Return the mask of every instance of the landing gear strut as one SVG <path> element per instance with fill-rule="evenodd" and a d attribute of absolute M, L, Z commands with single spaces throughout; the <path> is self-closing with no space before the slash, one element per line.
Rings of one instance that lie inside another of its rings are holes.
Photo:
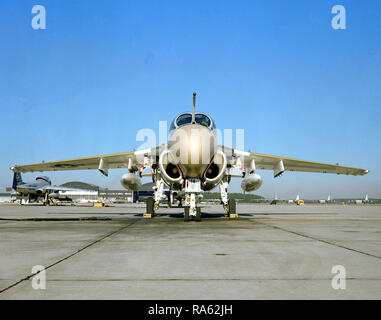
<path fill-rule="evenodd" d="M 147 198 L 146 203 L 146 213 L 144 214 L 144 218 L 150 218 L 154 217 L 155 211 L 159 210 L 159 205 L 160 201 L 162 198 L 164 186 L 164 181 L 161 177 L 160 179 L 156 179 L 156 185 L 154 189 L 154 197 L 151 197 Z"/>
<path fill-rule="evenodd" d="M 221 200 L 224 208 L 229 218 L 237 218 L 238 216 L 237 212 L 236 211 L 236 201 L 233 199 L 228 199 L 228 194 L 227 190 L 228 182 L 226 181 L 222 181 L 220 184 L 220 188 Z"/>
<path fill-rule="evenodd" d="M 164 191 L 164 181 L 161 177 L 160 179 L 156 179 L 156 186 L 154 194 L 154 209 L 155 211 L 158 210 L 160 201 L 162 198 Z"/>
<path fill-rule="evenodd" d="M 50 203 L 49 198 L 49 194 L 50 193 L 46 192 L 44 198 L 43 204 L 44 206 L 48 206 L 50 205 L 49 201 Z"/>

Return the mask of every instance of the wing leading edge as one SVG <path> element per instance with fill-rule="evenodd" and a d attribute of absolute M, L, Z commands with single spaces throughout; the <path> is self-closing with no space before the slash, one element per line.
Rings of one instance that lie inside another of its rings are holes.
<path fill-rule="evenodd" d="M 254 165 L 254 169 L 273 170 L 274 172 L 274 178 L 280 175 L 285 171 L 309 172 L 329 173 L 351 175 L 363 175 L 368 174 L 369 170 L 358 168 L 344 166 L 324 163 L 293 159 L 284 157 L 260 154 L 241 151 L 229 148 L 225 148 L 234 156 L 243 158 L 244 166 L 251 169 Z"/>
<path fill-rule="evenodd" d="M 153 155 L 157 151 L 157 147 L 148 149 L 130 152 L 105 155 L 58 161 L 45 162 L 27 165 L 15 166 L 11 167 L 10 169 L 15 172 L 59 171 L 70 170 L 82 170 L 97 169 L 107 176 L 108 174 L 108 169 L 117 168 L 137 168 L 143 164 L 145 156 Z"/>

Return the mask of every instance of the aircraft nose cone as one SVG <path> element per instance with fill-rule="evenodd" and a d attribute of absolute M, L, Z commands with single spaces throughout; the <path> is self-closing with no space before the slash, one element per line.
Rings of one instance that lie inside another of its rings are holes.
<path fill-rule="evenodd" d="M 169 138 L 169 148 L 176 161 L 183 173 L 185 178 L 200 178 L 212 159 L 216 148 L 216 137 L 214 132 L 207 127 L 197 124 L 191 124 L 178 128 L 172 132 Z"/>

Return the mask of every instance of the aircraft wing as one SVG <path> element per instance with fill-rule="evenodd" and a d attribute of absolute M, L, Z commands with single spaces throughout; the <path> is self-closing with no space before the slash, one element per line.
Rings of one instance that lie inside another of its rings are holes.
<path fill-rule="evenodd" d="M 49 185 L 41 187 L 41 189 L 55 192 L 58 191 L 93 191 L 91 190 L 75 188 L 62 187 L 56 186 L 50 186 Z"/>
<path fill-rule="evenodd" d="M 330 173 L 350 175 L 365 175 L 370 171 L 363 169 L 331 164 L 316 162 L 302 160 L 292 159 L 284 157 L 260 154 L 241 151 L 227 147 L 222 147 L 227 154 L 234 157 L 240 157 L 243 161 L 245 167 L 250 169 L 254 163 L 255 169 L 274 170 L 274 178 L 280 175 L 285 171 L 309 172 Z"/>
<path fill-rule="evenodd" d="M 15 166 L 10 168 L 15 172 L 59 171 L 68 170 L 80 170 L 97 169 L 107 176 L 108 174 L 108 169 L 115 168 L 128 168 L 129 166 L 135 170 L 138 170 L 144 163 L 144 158 L 147 156 L 159 155 L 157 146 L 152 148 L 131 152 L 112 154 L 82 158 L 58 161 L 45 162 L 34 164 Z"/>

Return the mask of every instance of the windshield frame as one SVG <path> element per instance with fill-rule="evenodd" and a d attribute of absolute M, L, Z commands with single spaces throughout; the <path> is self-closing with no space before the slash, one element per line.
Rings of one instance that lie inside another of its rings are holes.
<path fill-rule="evenodd" d="M 190 112 L 184 112 L 175 117 L 170 126 L 169 130 L 171 131 L 180 127 L 184 127 L 182 126 L 191 124 L 191 122 L 182 124 L 183 125 L 178 125 L 177 122 L 180 117 L 184 115 L 188 115 L 192 116 L 192 113 Z M 216 129 L 215 123 L 214 122 L 212 118 L 208 115 L 204 113 L 200 112 L 196 112 L 195 115 L 201 115 L 205 117 L 210 120 L 209 126 L 205 126 L 206 125 L 195 122 L 198 124 L 206 127 L 212 130 Z"/>

